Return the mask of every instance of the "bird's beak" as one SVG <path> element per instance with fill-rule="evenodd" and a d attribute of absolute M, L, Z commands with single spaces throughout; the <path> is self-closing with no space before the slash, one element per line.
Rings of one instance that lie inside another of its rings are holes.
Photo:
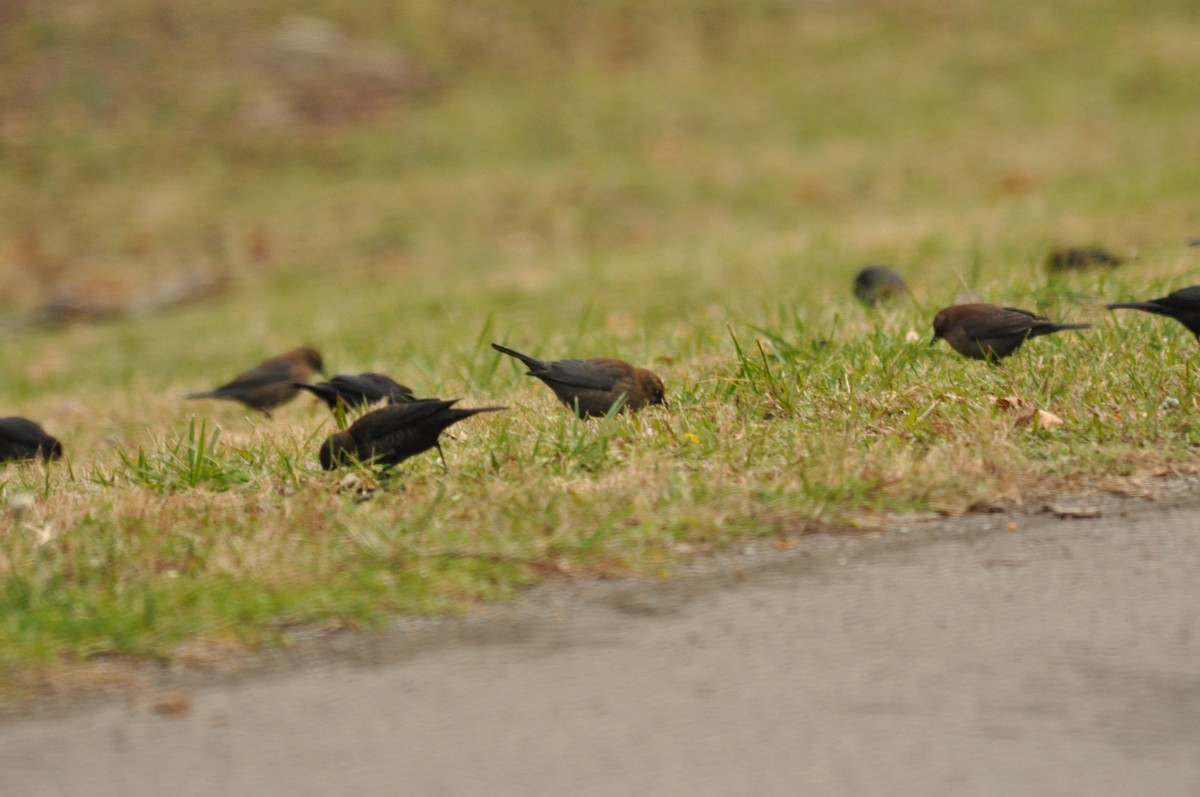
<path fill-rule="evenodd" d="M 929 344 L 930 346 L 934 346 L 941 338 L 940 334 L 935 333 Z"/>

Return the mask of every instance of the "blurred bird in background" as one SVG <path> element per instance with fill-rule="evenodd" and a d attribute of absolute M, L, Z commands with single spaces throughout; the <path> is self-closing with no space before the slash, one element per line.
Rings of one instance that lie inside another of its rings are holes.
<path fill-rule="evenodd" d="M 314 348 L 305 346 L 296 348 L 282 354 L 266 359 L 253 368 L 239 375 L 229 382 L 213 390 L 188 394 L 186 399 L 217 398 L 237 401 L 270 417 L 271 410 L 293 399 L 298 393 L 297 382 L 308 382 L 314 372 L 324 373 L 321 355 Z"/>

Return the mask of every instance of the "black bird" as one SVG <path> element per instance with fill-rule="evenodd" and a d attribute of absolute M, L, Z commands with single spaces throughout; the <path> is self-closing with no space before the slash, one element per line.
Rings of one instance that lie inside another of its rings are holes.
<path fill-rule="evenodd" d="M 1200 340 L 1200 285 L 1179 289 L 1162 298 L 1140 302 L 1125 302 L 1108 304 L 1107 309 L 1135 309 L 1172 318 L 1181 323 Z"/>
<path fill-rule="evenodd" d="M 271 410 L 293 399 L 298 392 L 294 382 L 306 382 L 314 371 L 324 373 L 322 359 L 318 351 L 310 347 L 299 347 L 282 354 L 266 359 L 253 368 L 239 375 L 229 382 L 213 390 L 189 394 L 186 399 L 213 398 L 235 400 L 270 417 Z"/>
<path fill-rule="evenodd" d="M 1124 262 L 1122 258 L 1102 248 L 1096 247 L 1061 247 L 1052 250 L 1047 257 L 1046 265 L 1049 271 L 1060 271 L 1081 269 L 1099 266 L 1114 267 Z"/>
<path fill-rule="evenodd" d="M 416 399 L 412 389 L 399 383 L 387 376 L 379 373 L 366 372 L 355 375 L 338 374 L 332 377 L 327 381 L 314 384 L 303 382 L 293 382 L 295 387 L 308 391 L 327 404 L 331 410 L 335 409 L 339 401 L 350 408 L 364 407 L 386 399 L 388 404 Z"/>
<path fill-rule="evenodd" d="M 36 423 L 27 419 L 13 416 L 0 419 L 0 462 L 26 460 L 40 457 L 47 461 L 61 458 L 63 451 L 61 443 L 55 438 L 46 433 L 43 428 Z"/>
<path fill-rule="evenodd" d="M 660 378 L 651 371 L 614 358 L 572 359 L 552 361 L 543 361 L 492 342 L 492 348 L 518 359 L 530 369 L 526 374 L 536 377 L 550 387 L 562 403 L 575 410 L 581 418 L 606 415 L 624 395 L 623 409 L 634 411 L 648 404 L 666 405 L 665 389 Z"/>
<path fill-rule="evenodd" d="M 325 441 L 318 454 L 322 469 L 331 470 L 354 459 L 364 463 L 370 461 L 390 467 L 408 458 L 434 447 L 441 451 L 438 436 L 450 425 L 479 413 L 503 410 L 508 408 L 497 406 L 467 409 L 459 409 L 452 407 L 458 400 L 421 399 L 383 407 L 363 415 L 348 428 L 332 435 Z"/>
<path fill-rule="evenodd" d="M 995 362 L 1014 353 L 1027 339 L 1064 330 L 1089 328 L 1091 324 L 1066 324 L 1056 323 L 1028 311 L 982 303 L 949 306 L 938 312 L 933 322 L 934 333 L 930 346 L 943 338 L 959 353 L 967 357 Z"/>
<path fill-rule="evenodd" d="M 865 267 L 857 273 L 855 277 L 853 291 L 857 299 L 868 307 L 873 307 L 878 301 L 886 301 L 906 293 L 908 289 L 900 275 L 893 270 L 883 265 L 873 264 Z"/>

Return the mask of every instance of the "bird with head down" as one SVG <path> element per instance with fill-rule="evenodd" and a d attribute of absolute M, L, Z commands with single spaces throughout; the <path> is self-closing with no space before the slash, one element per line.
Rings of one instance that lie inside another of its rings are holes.
<path fill-rule="evenodd" d="M 479 413 L 500 411 L 507 408 L 499 406 L 464 409 L 454 407 L 458 400 L 419 399 L 378 408 L 362 416 L 347 428 L 332 435 L 323 443 L 318 453 L 318 458 L 323 469 L 330 470 L 353 461 L 378 464 L 390 467 L 434 447 L 441 453 L 439 436 L 449 426 Z"/>
<path fill-rule="evenodd" d="M 623 360 L 612 358 L 573 359 L 544 361 L 492 342 L 493 349 L 520 360 L 528 369 L 527 375 L 534 376 L 550 387 L 561 402 L 576 412 L 580 418 L 606 416 L 620 401 L 622 410 L 635 411 L 649 405 L 666 405 L 665 389 L 660 377 L 647 369 L 634 366 Z"/>
<path fill-rule="evenodd" d="M 958 353 L 968 357 L 998 363 L 1000 359 L 1010 356 L 1028 339 L 1065 330 L 1090 328 L 1091 324 L 1062 324 L 1020 309 L 982 303 L 947 306 L 938 312 L 933 323 L 934 334 L 930 346 L 943 339 Z"/>
<path fill-rule="evenodd" d="M 25 418 L 13 416 L 0 419 L 0 462 L 20 461 L 40 458 L 46 461 L 61 458 L 63 453 L 62 445 L 57 439 L 50 435 L 38 424 Z"/>

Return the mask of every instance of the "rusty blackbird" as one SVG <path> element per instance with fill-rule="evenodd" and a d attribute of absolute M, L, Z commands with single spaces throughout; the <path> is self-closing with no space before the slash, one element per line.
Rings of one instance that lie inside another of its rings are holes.
<path fill-rule="evenodd" d="M 499 406 L 465 409 L 452 407 L 459 400 L 420 399 L 382 407 L 365 414 L 344 430 L 331 435 L 320 448 L 319 459 L 322 469 L 331 470 L 354 459 L 363 462 L 372 462 L 390 467 L 408 458 L 434 447 L 441 451 L 438 435 L 450 425 L 479 413 L 503 410 L 508 408 Z"/>
<path fill-rule="evenodd" d="M 967 357 L 995 362 L 1014 353 L 1027 339 L 1064 330 L 1089 328 L 1091 324 L 1059 324 L 1024 310 L 981 303 L 952 305 L 939 311 L 933 321 L 934 335 L 929 345 L 934 345 L 940 339 L 945 339 L 954 350 Z"/>
<path fill-rule="evenodd" d="M 1047 257 L 1046 266 L 1049 271 L 1061 271 L 1082 269 L 1101 266 L 1106 267 L 1115 267 L 1125 261 L 1121 258 L 1102 248 L 1096 247 L 1059 247 L 1051 251 Z"/>
<path fill-rule="evenodd" d="M 856 298 L 865 305 L 869 307 L 875 306 L 877 302 L 890 300 L 907 293 L 907 287 L 900 275 L 892 269 L 882 265 L 873 264 L 865 267 L 859 271 L 855 277 L 853 291 Z"/>
<path fill-rule="evenodd" d="M 1200 285 L 1179 289 L 1164 297 L 1148 301 L 1112 303 L 1107 305 L 1107 309 L 1135 309 L 1176 319 L 1200 339 Z"/>
<path fill-rule="evenodd" d="M 326 403 L 331 410 L 335 409 L 339 401 L 350 408 L 361 408 L 386 399 L 388 404 L 411 400 L 416 397 L 411 388 L 398 383 L 386 375 L 370 372 L 366 372 L 355 375 L 337 374 L 327 381 L 314 384 L 303 382 L 295 382 L 293 386 L 311 393 Z"/>
<path fill-rule="evenodd" d="M 213 398 L 235 400 L 270 417 L 271 410 L 293 399 L 298 392 L 295 382 L 307 382 L 314 371 L 324 373 L 321 355 L 312 347 L 300 347 L 267 359 L 223 385 L 213 390 L 189 394 L 186 399 Z"/>
<path fill-rule="evenodd" d="M 0 462 L 14 461 L 41 458 L 48 461 L 61 458 L 63 451 L 61 443 L 55 438 L 46 433 L 42 427 L 30 420 L 16 416 L 0 418 Z"/>
<path fill-rule="evenodd" d="M 649 370 L 634 366 L 622 360 L 610 358 L 595 358 L 587 360 L 572 359 L 552 361 L 543 361 L 492 342 L 493 349 L 518 359 L 529 368 L 527 374 L 538 378 L 550 387 L 562 403 L 575 410 L 581 418 L 605 415 L 624 396 L 623 408 L 633 411 L 649 404 L 667 405 L 662 379 Z"/>

